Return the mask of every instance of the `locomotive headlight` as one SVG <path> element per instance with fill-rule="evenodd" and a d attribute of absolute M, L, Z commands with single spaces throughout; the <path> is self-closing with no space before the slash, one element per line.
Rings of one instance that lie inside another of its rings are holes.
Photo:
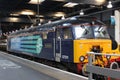
<path fill-rule="evenodd" d="M 80 56 L 80 60 L 82 63 L 85 59 L 85 57 L 84 56 Z"/>
<path fill-rule="evenodd" d="M 106 55 L 107 60 L 108 60 L 112 57 L 110 55 Z"/>

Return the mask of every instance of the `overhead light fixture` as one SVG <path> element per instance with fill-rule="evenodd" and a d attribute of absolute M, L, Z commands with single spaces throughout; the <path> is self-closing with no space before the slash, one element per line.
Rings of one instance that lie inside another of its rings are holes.
<path fill-rule="evenodd" d="M 105 3 L 107 1 L 105 0 L 95 0 L 96 4 L 101 5 Z"/>
<path fill-rule="evenodd" d="M 96 0 L 94 1 L 101 3 L 103 3 L 107 0 Z"/>
<path fill-rule="evenodd" d="M 61 19 L 65 19 L 65 15 L 64 17 L 63 15 Z"/>
<path fill-rule="evenodd" d="M 84 15 L 83 9 L 82 11 L 81 9 L 79 14 L 81 15 Z"/>
<path fill-rule="evenodd" d="M 25 15 L 35 15 L 35 12 L 31 10 L 23 10 L 25 11 L 21 11 L 20 14 Z"/>
<path fill-rule="evenodd" d="M 42 23 L 37 24 L 40 26 L 41 24 Z"/>
<path fill-rule="evenodd" d="M 65 13 L 63 12 L 57 12 L 53 15 L 57 17 L 65 16 Z"/>
<path fill-rule="evenodd" d="M 15 17 L 11 17 L 7 19 L 8 21 L 13 22 L 19 22 L 21 20 L 19 18 Z"/>
<path fill-rule="evenodd" d="M 13 16 L 20 16 L 20 14 L 11 13 L 10 15 Z"/>
<path fill-rule="evenodd" d="M 65 7 L 73 7 L 79 4 L 77 3 L 69 2 L 64 5 L 62 6 Z"/>
<path fill-rule="evenodd" d="M 112 8 L 113 6 L 111 1 L 109 1 L 107 7 L 108 8 Z"/>
<path fill-rule="evenodd" d="M 37 4 L 42 2 L 46 0 L 30 0 L 29 3 L 32 4 Z"/>

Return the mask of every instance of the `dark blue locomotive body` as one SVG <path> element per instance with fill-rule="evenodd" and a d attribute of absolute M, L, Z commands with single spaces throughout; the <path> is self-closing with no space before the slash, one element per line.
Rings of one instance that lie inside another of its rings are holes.
<path fill-rule="evenodd" d="M 98 50 L 99 51 L 103 53 L 110 52 L 111 52 L 112 47 L 111 46 L 111 41 L 105 25 L 101 22 L 93 18 L 89 17 L 82 17 L 77 16 L 69 18 L 62 20 L 56 21 L 38 26 L 30 28 L 29 28 L 12 33 L 8 36 L 7 50 L 11 52 L 13 52 L 25 54 L 38 57 L 43 59 L 50 60 L 55 62 L 64 63 L 65 63 L 67 67 L 69 63 L 71 66 L 69 66 L 69 67 L 73 69 L 75 68 L 76 67 L 77 71 L 80 72 L 85 64 L 88 63 L 87 54 L 87 52 L 94 51 L 96 51 L 93 49 L 97 48 Z M 75 66 L 74 68 L 73 67 L 73 63 Z M 98 64 L 100 63 L 95 63 Z"/>
<path fill-rule="evenodd" d="M 63 61 L 64 62 L 73 62 L 73 41 L 74 37 L 73 36 L 71 24 L 69 22 L 73 21 L 76 22 L 76 20 L 68 19 L 70 20 L 66 20 L 62 22 L 58 22 L 59 24 L 54 23 L 50 24 L 49 23 L 42 26 L 38 26 L 33 28 L 30 28 L 13 33 L 10 36 L 9 34 L 8 41 L 8 51 L 12 52 L 21 53 L 29 55 L 34 56 L 45 59 L 50 60 L 56 61 L 59 62 Z M 60 27 L 55 27 L 58 26 Z"/>

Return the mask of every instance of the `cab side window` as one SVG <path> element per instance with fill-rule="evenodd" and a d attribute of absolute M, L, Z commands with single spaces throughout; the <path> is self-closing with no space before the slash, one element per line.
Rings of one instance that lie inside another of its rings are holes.
<path fill-rule="evenodd" d="M 71 28 L 69 27 L 64 28 L 62 29 L 63 33 L 63 38 L 66 39 L 72 39 L 72 35 Z"/>

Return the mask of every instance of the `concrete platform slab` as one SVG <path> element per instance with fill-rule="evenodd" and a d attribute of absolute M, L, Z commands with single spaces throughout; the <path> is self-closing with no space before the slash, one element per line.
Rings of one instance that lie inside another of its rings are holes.
<path fill-rule="evenodd" d="M 26 66 L 12 61 L 6 58 L 0 54 L 0 80 L 58 80 L 56 79 L 44 74 L 32 69 L 33 68 L 30 68 Z"/>

